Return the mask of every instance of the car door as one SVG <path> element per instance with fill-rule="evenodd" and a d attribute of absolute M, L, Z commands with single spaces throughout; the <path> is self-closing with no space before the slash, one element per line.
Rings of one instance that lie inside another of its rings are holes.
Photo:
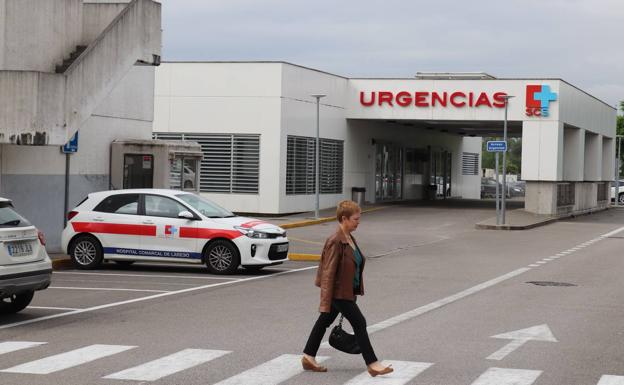
<path fill-rule="evenodd" d="M 184 237 L 184 233 L 189 232 L 189 229 L 195 229 L 197 225 L 197 221 L 184 218 L 179 218 L 178 214 L 183 211 L 191 211 L 186 206 L 174 199 L 163 195 L 151 194 L 146 194 L 143 196 L 144 206 L 144 223 L 150 225 L 156 226 L 156 236 L 143 236 L 143 252 L 145 256 L 168 258 L 191 259 L 201 259 L 201 250 L 198 250 L 198 243 L 196 238 L 190 237 Z"/>
<path fill-rule="evenodd" d="M 95 235 L 102 243 L 104 254 L 137 255 L 141 248 L 142 237 L 156 233 L 156 226 L 143 223 L 142 217 L 139 212 L 139 194 L 120 193 L 107 196 L 91 211 L 84 221 L 71 223 L 76 232 L 87 232 Z"/>

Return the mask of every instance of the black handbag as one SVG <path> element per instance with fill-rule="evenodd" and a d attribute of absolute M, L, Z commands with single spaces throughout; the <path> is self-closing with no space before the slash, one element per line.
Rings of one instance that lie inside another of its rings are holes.
<path fill-rule="evenodd" d="M 361 352 L 360 346 L 358 344 L 354 335 L 346 332 L 342 329 L 343 315 L 341 314 L 339 323 L 332 330 L 328 340 L 329 344 L 336 349 L 346 353 L 353 354 L 360 354 Z"/>

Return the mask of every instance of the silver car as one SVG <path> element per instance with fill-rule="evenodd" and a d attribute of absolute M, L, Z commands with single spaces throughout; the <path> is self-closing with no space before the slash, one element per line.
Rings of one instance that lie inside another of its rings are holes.
<path fill-rule="evenodd" d="M 52 266 L 51 261 L 45 249 L 45 238 L 42 232 L 38 231 L 33 225 L 15 211 L 10 200 L 0 198 L 0 314 L 7 314 L 19 312 L 29 305 L 36 291 L 46 289 L 51 283 Z"/>

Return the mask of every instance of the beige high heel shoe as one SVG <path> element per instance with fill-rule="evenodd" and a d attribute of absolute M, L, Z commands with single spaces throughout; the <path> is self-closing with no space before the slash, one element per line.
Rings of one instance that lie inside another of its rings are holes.
<path fill-rule="evenodd" d="M 310 361 L 306 356 L 303 356 L 301 360 L 302 366 L 304 370 L 316 372 L 327 372 L 327 368 L 314 363 L 314 362 Z"/>
<path fill-rule="evenodd" d="M 390 365 L 380 370 L 376 370 L 369 367 L 366 369 L 368 369 L 368 373 L 373 377 L 375 377 L 378 375 L 383 375 L 391 373 L 395 370 Z"/>

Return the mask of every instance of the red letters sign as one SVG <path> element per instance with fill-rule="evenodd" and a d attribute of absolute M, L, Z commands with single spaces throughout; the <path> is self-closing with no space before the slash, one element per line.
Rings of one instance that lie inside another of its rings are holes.
<path fill-rule="evenodd" d="M 360 91 L 360 101 L 361 105 L 368 107 L 376 105 L 380 106 L 387 105 L 391 107 L 397 106 L 404 107 L 412 106 L 419 107 L 434 107 L 438 106 L 445 107 L 449 105 L 459 108 L 464 107 L 478 107 L 482 106 L 490 108 L 504 108 L 506 92 L 496 92 L 491 95 L 485 92 L 464 92 L 460 91 L 450 92 L 439 92 L 417 91 L 413 92 L 403 91 L 398 92 L 382 91 L 374 91 L 368 92 Z"/>

